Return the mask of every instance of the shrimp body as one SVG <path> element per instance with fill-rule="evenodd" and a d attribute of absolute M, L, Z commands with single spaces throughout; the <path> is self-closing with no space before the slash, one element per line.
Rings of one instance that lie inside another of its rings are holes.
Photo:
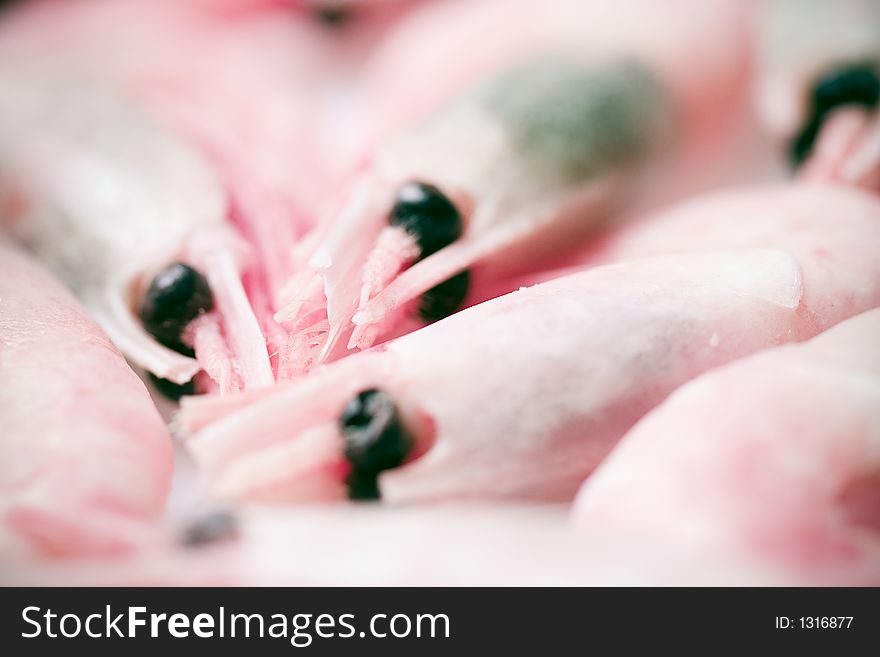
<path fill-rule="evenodd" d="M 34 251 L 80 297 L 115 342 L 134 362 L 160 377 L 183 384 L 199 370 L 197 362 L 157 343 L 134 316 L 151 280 L 172 261 L 190 261 L 206 272 L 241 379 L 251 384 L 271 381 L 265 342 L 242 289 L 239 274 L 248 253 L 226 220 L 227 200 L 212 171 L 195 152 L 168 134 L 126 101 L 99 86 L 41 70 L 0 74 L 0 185 L 3 223 L 8 232 Z M 195 334 L 196 350 L 202 338 Z"/>
<path fill-rule="evenodd" d="M 880 328 L 880 311 L 874 310 L 845 322 L 802 345 L 790 345 L 762 353 L 708 374 L 683 387 L 643 420 L 626 437 L 580 491 L 574 513 L 584 530 L 638 543 L 648 540 L 654 546 L 705 557 L 710 554 L 717 562 L 765 568 L 790 585 L 877 585 L 880 580 L 877 502 L 880 432 L 880 360 L 875 338 Z"/>
<path fill-rule="evenodd" d="M 429 322 L 455 311 L 487 281 L 527 270 L 583 240 L 596 225 L 619 213 L 624 199 L 633 203 L 650 188 L 661 154 L 699 151 L 701 120 L 714 113 L 707 105 L 707 85 L 730 96 L 743 80 L 744 56 L 741 22 L 732 8 L 717 2 L 700 19 L 684 20 L 675 37 L 644 40 L 625 30 L 602 36 L 588 46 L 572 34 L 572 24 L 584 25 L 594 16 L 580 3 L 556 2 L 531 25 L 525 21 L 501 50 L 505 57 L 477 68 L 481 75 L 447 84 L 438 62 L 426 64 L 425 74 L 449 94 L 399 135 L 381 140 L 339 211 L 317 229 L 304 251 L 304 267 L 294 280 L 276 319 L 312 330 L 316 350 L 301 357 L 321 362 L 344 354 L 347 348 L 365 348 L 397 330 L 413 313 L 408 303 L 427 294 L 438 311 L 420 313 Z M 708 29 L 722 46 L 723 60 L 694 74 L 681 75 L 681 65 L 690 58 L 689 39 L 701 39 Z M 453 216 L 436 217 L 412 205 L 407 190 L 414 184 L 430 187 L 456 210 Z M 440 221 L 461 225 L 460 235 L 434 249 L 426 249 L 422 238 Z M 474 16 L 483 27 L 509 10 L 508 3 L 486 2 Z M 420 91 L 402 84 L 395 93 L 389 82 L 390 105 Z M 416 217 L 403 227 L 392 218 L 407 211 Z M 720 114 L 732 114 L 730 105 L 706 119 L 718 127 Z M 318 326 L 304 318 L 321 316 L 322 310 L 327 322 Z M 656 4 L 635 2 L 634 7 L 660 11 Z M 527 10 L 528 4 L 512 3 L 514 15 Z M 598 26 L 615 20 L 599 11 Z M 408 80 L 388 70 L 390 79 Z"/>
<path fill-rule="evenodd" d="M 244 395 L 241 409 L 213 423 L 219 400 L 188 400 L 181 423 L 195 433 L 188 443 L 204 469 L 212 493 L 223 497 L 280 500 L 370 495 L 368 483 L 360 489 L 356 464 L 345 458 L 341 419 L 362 391 L 382 390 L 398 411 L 389 416 L 388 401 L 365 400 L 358 422 L 388 439 L 386 430 L 405 433 L 411 442 L 402 466 L 380 473 L 377 494 L 391 503 L 469 497 L 565 500 L 631 424 L 677 386 L 706 369 L 767 346 L 805 337 L 810 329 L 799 316 L 800 272 L 797 263 L 783 252 L 763 251 L 651 260 L 595 270 L 545 283 L 492 300 L 373 350 L 334 363 L 295 384 L 286 384 L 257 401 Z M 380 415 L 391 420 L 377 429 L 370 418 Z"/>
<path fill-rule="evenodd" d="M 63 556 L 104 554 L 134 548 L 151 534 L 150 526 L 163 510 L 174 464 L 170 437 L 143 384 L 130 369 L 120 353 L 64 287 L 28 257 L 5 244 L 0 244 L 0 377 L 4 381 L 0 395 L 0 445 L 5 456 L 0 467 L 0 549 L 6 558 L 31 554 Z"/>
<path fill-rule="evenodd" d="M 16 8 L 0 25 L 0 61 L 11 68 L 39 66 L 88 79 L 125 93 L 142 112 L 197 150 L 214 170 L 216 181 L 227 198 L 226 218 L 253 247 L 254 256 L 243 263 L 242 281 L 271 353 L 273 370 L 284 379 L 297 365 L 286 331 L 273 320 L 274 300 L 295 269 L 294 243 L 311 226 L 335 192 L 338 175 L 331 172 L 346 169 L 351 119 L 358 111 L 348 109 L 348 89 L 365 52 L 401 10 L 400 1 L 354 6 L 351 24 L 327 27 L 315 15 L 327 7 L 320 4 L 269 0 L 185 2 L 174 0 L 93 0 L 80 3 L 29 3 Z M 221 389 L 241 386 L 239 368 L 211 367 Z M 224 357 L 213 350 L 205 362 L 221 363 Z"/>
<path fill-rule="evenodd" d="M 195 228 L 223 223 L 227 202 L 208 168 L 185 147 L 167 136 L 132 108 L 110 94 L 97 89 L 83 89 L 79 81 L 47 80 L 34 83 L 26 76 L 5 75 L 2 80 L 3 122 L 2 148 L 5 206 L 9 208 L 5 221 L 14 234 L 38 253 L 77 293 L 90 297 L 100 293 L 102 282 L 115 273 L 161 266 Z M 138 250 L 140 262 L 131 262 L 131 254 Z M 52 107 L 65 107 L 63 112 L 51 113 Z"/>
<path fill-rule="evenodd" d="M 811 309 L 809 317 L 818 332 L 878 304 L 874 273 L 880 265 L 880 254 L 872 245 L 877 219 L 877 198 L 860 190 L 826 184 L 802 183 L 753 186 L 717 192 L 696 198 L 665 211 L 653 214 L 609 234 L 594 244 L 584 260 L 584 264 L 604 264 L 660 255 L 700 253 L 716 249 L 779 248 L 810 263 L 803 266 L 805 307 Z"/>
<path fill-rule="evenodd" d="M 569 498 L 573 486 L 586 477 L 628 427 L 682 383 L 711 368 L 775 344 L 805 339 L 851 316 L 880 305 L 880 260 L 873 246 L 880 235 L 880 208 L 875 198 L 861 192 L 833 187 L 793 185 L 713 196 L 622 231 L 618 242 L 606 241 L 595 262 L 621 262 L 550 281 L 489 301 L 378 348 L 327 366 L 300 384 L 286 385 L 269 394 L 189 401 L 180 421 L 193 435 L 190 445 L 205 467 L 209 483 L 220 496 L 277 499 L 377 495 L 394 502 L 458 497 Z M 375 438 L 386 460 L 380 473 L 372 460 L 364 468 L 379 479 L 375 492 L 351 478 L 365 458 L 357 446 L 365 433 Z M 834 217 L 837 229 L 828 234 L 827 217 Z"/>

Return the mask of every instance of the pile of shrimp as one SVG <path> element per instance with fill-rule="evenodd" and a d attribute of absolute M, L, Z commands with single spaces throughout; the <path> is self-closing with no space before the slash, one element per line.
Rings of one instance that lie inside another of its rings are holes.
<path fill-rule="evenodd" d="M 0 12 L 0 584 L 581 585 L 880 585 L 880 14 L 877 0 L 616 0 L 18 0 Z"/>

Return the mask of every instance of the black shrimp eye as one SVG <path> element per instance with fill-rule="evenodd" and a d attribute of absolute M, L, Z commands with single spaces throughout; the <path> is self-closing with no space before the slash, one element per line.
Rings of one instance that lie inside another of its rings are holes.
<path fill-rule="evenodd" d="M 351 473 L 346 481 L 350 499 L 378 499 L 379 493 L 376 481 L 380 472 L 400 466 L 411 451 L 414 441 L 402 423 L 396 405 L 388 393 L 378 389 L 369 389 L 361 392 L 350 401 L 341 413 L 339 421 L 344 439 L 344 456 L 351 466 Z"/>
<path fill-rule="evenodd" d="M 846 106 L 858 106 L 873 110 L 880 104 L 880 79 L 876 66 L 870 63 L 852 63 L 834 69 L 817 80 L 811 92 L 811 103 L 807 120 L 791 144 L 790 151 L 791 158 L 795 166 L 800 165 L 809 155 L 827 117 L 836 109 Z"/>
<path fill-rule="evenodd" d="M 456 206 L 436 187 L 427 183 L 414 181 L 404 185 L 399 189 L 396 200 L 390 212 L 389 221 L 391 225 L 401 227 L 416 239 L 420 250 L 420 258 L 424 258 L 447 246 L 461 237 L 463 230 L 462 218 Z"/>
<path fill-rule="evenodd" d="M 314 17 L 322 24 L 328 28 L 334 29 L 343 28 L 352 18 L 353 10 L 349 7 L 344 6 L 340 5 L 329 5 L 318 7 L 313 10 Z"/>
<path fill-rule="evenodd" d="M 836 69 L 821 77 L 816 83 L 813 89 L 812 98 L 814 112 L 825 113 L 843 105 L 857 105 L 872 109 L 876 107 L 880 98 L 880 81 L 876 67 L 870 63 L 855 63 Z"/>
<path fill-rule="evenodd" d="M 178 384 L 166 379 L 158 377 L 151 373 L 148 373 L 148 377 L 155 389 L 165 397 L 176 402 L 180 400 L 182 396 L 189 395 L 197 395 L 194 379 L 190 379 L 187 383 Z"/>
<path fill-rule="evenodd" d="M 419 301 L 419 315 L 425 322 L 433 322 L 445 318 L 460 309 L 467 295 L 470 284 L 470 275 L 468 270 L 465 270 L 423 293 Z"/>
<path fill-rule="evenodd" d="M 186 526 L 180 536 L 180 543 L 187 547 L 199 547 L 204 545 L 234 538 L 238 535 L 238 522 L 236 516 L 229 511 L 221 510 L 208 513 L 197 519 Z"/>
<path fill-rule="evenodd" d="M 145 329 L 162 344 L 176 351 L 189 355 L 193 354 L 192 349 L 183 343 L 182 334 L 190 322 L 213 307 L 213 297 L 206 278 L 190 266 L 180 263 L 175 263 L 166 267 L 158 273 L 146 291 L 140 311 L 140 317 Z"/>

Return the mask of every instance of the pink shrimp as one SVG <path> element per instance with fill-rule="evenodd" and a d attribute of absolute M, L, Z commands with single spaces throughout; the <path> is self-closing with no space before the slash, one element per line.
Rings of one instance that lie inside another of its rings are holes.
<path fill-rule="evenodd" d="M 174 129 L 196 142 L 216 164 L 241 214 L 242 227 L 251 231 L 269 270 L 277 277 L 290 273 L 281 270 L 282 248 L 290 249 L 295 236 L 306 229 L 333 185 L 323 177 L 323 152 L 316 142 L 321 131 L 318 97 L 333 83 L 334 67 L 352 41 L 331 39 L 317 26 L 297 12 L 266 6 L 260 11 L 244 2 L 234 16 L 226 15 L 223 2 L 181 3 L 174 0 L 92 0 L 80 3 L 37 3 L 15 12 L 4 24 L 0 33 L 0 54 L 11 65 L 24 60 L 97 78 L 125 90 Z M 271 231 L 274 243 L 256 230 Z M 49 39 L 55 46 L 50 50 L 42 46 Z"/>
<path fill-rule="evenodd" d="M 131 360 L 159 377 L 184 384 L 200 369 L 195 360 L 183 354 L 191 344 L 215 379 L 226 381 L 223 392 L 273 381 L 265 340 L 243 289 L 239 273 L 249 255 L 244 243 L 227 223 L 227 199 L 208 165 L 193 151 L 166 132 L 122 98 L 76 77 L 70 78 L 38 69 L 0 72 L 0 217 L 9 232 L 30 248 L 77 293 L 115 343 Z M 220 376 L 213 364 L 233 369 L 229 376 Z M 207 314 L 184 326 L 214 305 L 218 311 Z M 220 330 L 223 340 L 212 339 Z"/>
<path fill-rule="evenodd" d="M 323 28 L 308 12 L 292 10 L 301 3 L 269 2 L 183 2 L 176 0 L 93 0 L 74 3 L 36 3 L 19 8 L 0 27 L 0 60 L 11 66 L 39 64 L 49 69 L 82 75 L 126 92 L 146 113 L 196 146 L 212 164 L 229 200 L 229 219 L 253 245 L 258 256 L 245 263 L 244 285 L 269 345 L 274 371 L 287 378 L 291 361 L 287 332 L 273 320 L 273 300 L 294 269 L 293 246 L 333 195 L 337 181 L 331 172 L 346 168 L 339 142 L 349 115 L 340 110 L 364 53 L 400 11 L 399 3 L 381 3 L 383 7 L 360 9 L 343 31 Z"/>
<path fill-rule="evenodd" d="M 480 497 L 566 500 L 627 427 L 678 385 L 706 369 L 761 348 L 810 335 L 808 326 L 798 315 L 801 276 L 797 262 L 780 251 L 757 251 L 677 259 L 660 259 L 595 270 L 535 286 L 474 307 L 375 350 L 336 362 L 299 383 L 281 386 L 261 400 L 231 399 L 227 404 L 252 402 L 230 416 L 203 428 L 189 440 L 213 494 L 221 497 L 276 500 L 378 496 L 376 476 L 381 469 L 381 497 L 395 503 L 457 497 Z M 191 429 L 217 412 L 218 399 L 193 400 L 184 407 L 183 425 Z"/>
<path fill-rule="evenodd" d="M 676 387 L 705 370 L 774 344 L 807 338 L 851 316 L 880 305 L 880 257 L 873 246 L 880 235 L 880 203 L 862 192 L 834 187 L 793 185 L 707 199 L 630 230 L 600 251 L 606 262 L 643 256 L 675 255 L 605 267 L 543 283 L 477 306 L 375 350 L 330 365 L 299 384 L 232 398 L 190 400 L 179 421 L 184 429 L 196 434 L 189 440 L 216 495 L 239 498 L 288 499 L 344 496 L 343 478 L 355 496 L 360 434 L 345 424 L 384 436 L 388 471 L 379 477 L 382 497 L 395 502 L 455 497 L 516 497 L 565 500 L 629 426 Z M 829 217 L 834 217 L 835 230 L 828 231 Z"/>
<path fill-rule="evenodd" d="M 390 332 L 404 332 L 414 325 L 405 304 L 420 296 L 420 317 L 429 322 L 453 312 L 486 281 L 511 272 L 527 270 L 583 238 L 594 225 L 619 212 L 621 202 L 638 197 L 661 150 L 681 155 L 680 164 L 708 147 L 710 132 L 716 143 L 722 142 L 742 95 L 747 58 L 745 21 L 736 2 L 709 2 L 680 12 L 668 3 L 628 2 L 600 6 L 562 0 L 549 3 L 517 2 L 454 2 L 429 4 L 393 31 L 368 79 L 384 81 L 380 92 L 364 92 L 380 108 L 403 107 L 401 113 L 388 113 L 399 124 L 435 111 L 431 120 L 379 145 L 339 211 L 319 226 L 297 250 L 304 266 L 291 283 L 285 304 L 275 316 L 307 336 L 301 361 L 323 361 L 344 354 L 346 348 L 366 348 Z M 708 42 L 712 56 L 695 64 L 692 53 Z M 671 29 L 645 31 L 634 26 L 651 24 L 654 15 Z M 457 59 L 448 57 L 448 43 L 469 54 Z M 438 112 L 439 100 L 458 99 Z M 641 21 L 630 20 L 631 12 L 641 12 Z"/>
<path fill-rule="evenodd" d="M 800 176 L 811 180 L 835 182 L 880 190 L 880 58 L 880 5 L 870 0 L 844 0 L 834 3 L 772 0 L 759 5 L 763 29 L 760 63 L 762 72 L 759 99 L 759 109 L 764 122 L 773 134 L 790 141 L 789 151 L 794 164 L 802 166 Z"/>
<path fill-rule="evenodd" d="M 634 428 L 582 488 L 574 511 L 583 528 L 595 533 L 697 555 L 710 556 L 718 562 L 763 568 L 776 573 L 781 583 L 801 585 L 880 585 L 880 506 L 880 350 L 877 346 L 880 312 L 876 310 L 849 320 L 804 344 L 781 347 L 724 367 L 684 386 Z"/>
<path fill-rule="evenodd" d="M 591 247 L 583 262 L 590 265 L 604 264 L 657 255 L 690 254 L 716 249 L 778 248 L 810 258 L 811 265 L 804 268 L 804 304 L 817 331 L 821 331 L 853 315 L 875 307 L 878 297 L 872 278 L 880 262 L 880 255 L 857 236 L 873 235 L 877 221 L 876 196 L 855 189 L 820 183 L 801 182 L 740 188 L 716 192 L 644 218 L 609 234 Z"/>
<path fill-rule="evenodd" d="M 173 462 L 170 436 L 142 383 L 126 364 L 122 356 L 64 287 L 25 255 L 0 242 L 0 409 L 0 528 L 0 549 L 4 560 L 36 552 L 42 555 L 66 556 L 110 553 L 133 548 L 151 534 L 150 526 L 162 512 L 170 484 Z"/>

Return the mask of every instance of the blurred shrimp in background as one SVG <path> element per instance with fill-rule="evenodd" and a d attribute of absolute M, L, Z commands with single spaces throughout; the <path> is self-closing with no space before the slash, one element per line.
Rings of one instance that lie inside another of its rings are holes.
<path fill-rule="evenodd" d="M 269 355 L 280 332 L 265 306 L 279 280 L 289 275 L 289 255 L 296 238 L 312 223 L 319 204 L 331 196 L 330 178 L 323 174 L 321 139 L 324 101 L 351 73 L 349 69 L 400 4 L 387 2 L 363 15 L 343 36 L 316 19 L 313 6 L 298 8 L 282 3 L 236 3 L 112 0 L 26 2 L 5 19 L 0 30 L 0 65 L 21 79 L 70 81 L 71 108 L 46 97 L 58 113 L 76 111 L 77 100 L 99 92 L 123 96 L 159 127 L 188 142 L 213 168 L 212 191 L 192 192 L 190 204 L 205 203 L 212 194 L 214 221 L 228 221 L 252 248 L 235 247 L 233 268 L 241 271 L 244 289 L 217 298 L 222 320 L 202 342 L 205 354 L 200 361 L 224 391 L 271 382 Z M 180 385 L 193 375 L 193 368 L 168 364 L 172 358 L 146 355 L 158 351 L 142 339 L 123 306 L 140 306 L 131 287 L 147 288 L 149 282 L 124 278 L 125 290 L 106 291 L 115 309 L 103 313 L 115 338 L 132 346 L 125 351 L 145 368 Z M 197 210 L 184 207 L 176 225 L 194 221 Z M 145 200 L 120 199 L 133 215 Z M 235 289 L 234 274 L 227 266 L 223 279 Z M 118 255 L 129 260 L 140 257 L 129 247 Z M 182 257 L 168 247 L 166 258 Z M 89 269 L 89 263 L 72 265 L 73 269 Z M 219 361 L 233 359 L 232 371 Z M 80 218 L 87 226 L 96 216 Z M 75 88 L 94 84 L 91 92 Z M 155 263 L 152 274 L 166 263 Z M 50 243 L 37 250 L 52 251 Z M 156 177 L 145 169 L 144 178 Z"/>
<path fill-rule="evenodd" d="M 793 166 L 803 166 L 802 176 L 880 189 L 880 115 L 876 112 L 880 101 L 880 4 L 874 0 L 841 0 L 835 3 L 816 0 L 770 0 L 757 3 L 760 33 L 758 56 L 760 74 L 756 104 L 759 115 L 770 134 L 787 145 L 788 156 Z"/>
<path fill-rule="evenodd" d="M 749 26 L 747 13 L 738 2 L 710 1 L 695 8 L 648 0 L 607 4 L 555 0 L 543 4 L 478 0 L 427 3 L 414 10 L 389 33 L 366 69 L 363 84 L 368 124 L 364 165 L 336 214 L 332 214 L 302 244 L 302 265 L 276 318 L 291 325 L 301 347 L 291 358 L 305 366 L 343 356 L 349 348 L 367 348 L 390 333 L 399 334 L 444 317 L 466 305 L 515 288 L 498 282 L 564 256 L 601 224 L 689 187 L 684 181 L 715 156 L 724 161 L 747 97 Z M 693 65 L 693 49 L 706 51 L 698 66 Z M 451 58 L 450 48 L 473 54 L 465 58 Z M 662 15 L 666 30 L 650 29 Z"/>

